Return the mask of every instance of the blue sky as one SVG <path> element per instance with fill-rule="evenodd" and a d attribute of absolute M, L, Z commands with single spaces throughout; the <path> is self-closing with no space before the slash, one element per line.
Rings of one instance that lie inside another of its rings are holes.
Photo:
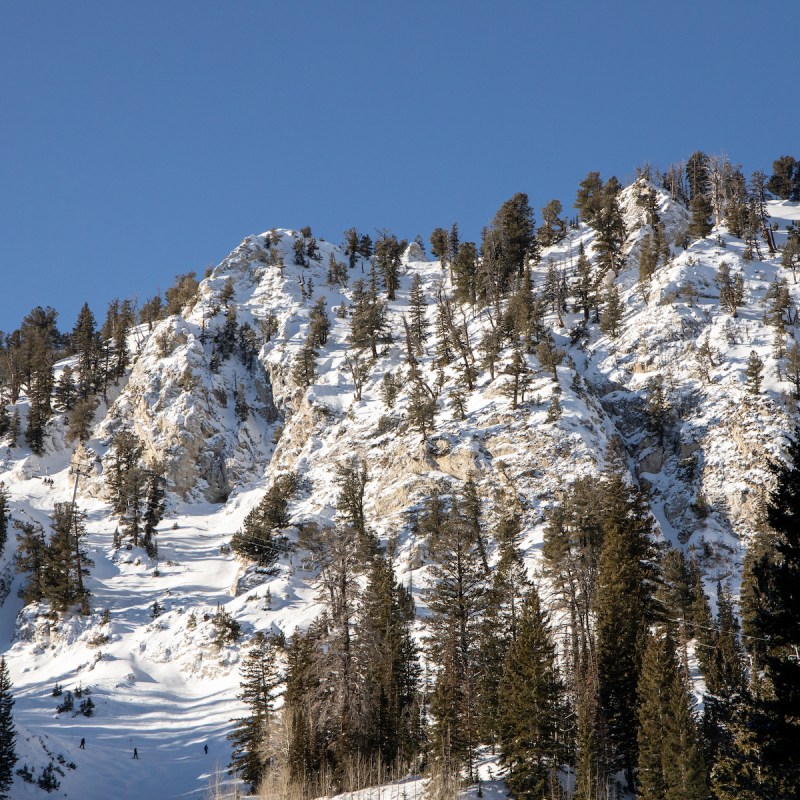
<path fill-rule="evenodd" d="M 727 154 L 747 171 L 771 169 L 772 159 L 787 153 L 800 158 L 796 0 L 728 0 L 507 2 L 433 1 L 250 2 L 238 1 L 36 2 L 2 3 L 0 29 L 0 330 L 10 331 L 35 304 L 55 306 L 62 329 L 71 329 L 81 303 L 88 301 L 100 322 L 112 297 L 145 299 L 170 285 L 174 276 L 219 262 L 246 235 L 275 227 L 311 227 L 316 235 L 336 242 L 350 225 L 370 234 L 383 227 L 409 238 L 458 221 L 465 238 L 475 238 L 502 201 L 523 190 L 537 209 L 554 196 L 571 207 L 578 182 L 590 169 L 627 178 L 646 160 L 662 168 L 699 150 Z"/>

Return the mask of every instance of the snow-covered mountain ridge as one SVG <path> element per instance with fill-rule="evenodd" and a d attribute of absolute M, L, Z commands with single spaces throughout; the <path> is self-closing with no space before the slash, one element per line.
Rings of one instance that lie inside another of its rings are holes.
<path fill-rule="evenodd" d="M 370 281 L 369 264 L 363 257 L 332 280 L 332 264 L 348 264 L 344 249 L 322 240 L 305 267 L 293 263 L 298 231 L 274 230 L 248 237 L 200 285 L 195 301 L 181 313 L 137 330 L 138 354 L 130 371 L 102 407 L 85 447 L 91 472 L 79 483 L 78 502 L 88 515 L 92 615 L 53 620 L 21 605 L 12 571 L 13 541 L 3 554 L 9 591 L 2 606 L 3 639 L 17 697 L 20 761 L 39 768 L 59 752 L 78 767 L 64 770 L 60 790 L 70 798 L 203 796 L 210 775 L 227 765 L 229 720 L 239 714 L 238 668 L 242 643 L 220 642 L 213 618 L 219 606 L 232 615 L 248 637 L 257 630 L 291 632 L 317 614 L 314 577 L 300 548 L 283 558 L 276 576 L 260 573 L 237 558 L 226 545 L 278 475 L 296 473 L 299 487 L 289 506 L 291 540 L 305 524 L 331 525 L 336 516 L 336 468 L 359 457 L 367 467 L 365 512 L 370 526 L 393 553 L 399 578 L 411 585 L 424 616 L 425 546 L 415 532 L 415 512 L 432 490 L 457 491 L 471 475 L 478 485 L 493 560 L 492 523 L 509 503 L 522 515 L 522 548 L 533 575 L 548 513 L 577 476 L 601 477 L 611 452 L 618 452 L 631 480 L 646 485 L 661 537 L 678 546 L 694 548 L 710 583 L 738 575 L 744 542 L 759 530 L 762 503 L 770 482 L 767 461 L 780 455 L 796 409 L 783 360 L 776 358 L 774 329 L 765 320 L 765 296 L 784 271 L 777 256 L 744 260 L 745 243 L 721 228 L 673 253 L 645 285 L 638 278 L 638 264 L 649 227 L 634 184 L 620 194 L 626 229 L 625 266 L 615 278 L 624 311 L 615 337 L 572 310 L 547 308 L 545 322 L 563 359 L 555 368 L 541 364 L 535 353 L 524 356 L 533 375 L 524 400 L 515 408 L 507 390 L 512 348 L 500 351 L 494 376 L 480 367 L 472 391 L 456 384 L 456 368 L 437 361 L 436 298 L 451 289 L 450 271 L 413 244 L 404 253 L 396 298 L 387 304 L 391 342 L 378 344 L 378 358 L 360 355 L 367 372 L 354 380 L 355 351 L 349 339 L 356 280 Z M 106 483 L 114 435 L 123 428 L 137 434 L 149 462 L 163 465 L 170 493 L 167 513 L 159 527 L 157 560 L 138 548 L 117 548 Z M 54 503 L 72 498 L 71 448 L 59 420 L 51 422 L 44 457 L 22 447 L 4 448 L 0 477 L 10 491 L 12 517 L 47 522 Z M 413 276 L 419 276 L 428 304 L 428 341 L 417 361 L 424 380 L 437 393 L 434 430 L 427 438 L 410 422 L 405 328 Z M 593 259 L 595 232 L 583 225 L 544 252 L 532 272 L 534 289 L 546 286 L 550 264 L 572 277 L 582 244 Z M 331 326 L 314 359 L 315 376 L 307 387 L 299 383 L 294 368 L 308 335 L 318 298 L 323 298 Z M 55 713 L 54 685 L 90 687 L 97 711 L 91 719 Z M 492 309 L 466 305 L 455 310 L 473 351 L 494 322 Z M 735 316 L 722 305 L 716 281 L 722 262 L 743 275 L 744 299 Z M 686 231 L 687 211 L 658 189 L 658 212 L 670 244 Z M 782 244 L 788 221 L 800 219 L 800 204 L 771 202 L 768 206 Z M 253 333 L 250 360 L 237 339 L 225 355 L 225 324 L 232 319 Z M 754 395 L 745 386 L 746 365 L 753 350 L 764 363 L 763 391 Z M 664 394 L 665 431 L 654 430 L 649 409 L 657 377 Z M 396 376 L 399 391 L 391 408 L 382 397 L 385 374 Z M 18 779 L 14 797 L 38 797 L 42 792 Z M 787 288 L 796 307 L 800 291 L 791 280 Z M 150 611 L 156 600 L 165 612 L 153 620 Z M 134 745 L 142 755 L 141 763 L 129 758 Z"/>

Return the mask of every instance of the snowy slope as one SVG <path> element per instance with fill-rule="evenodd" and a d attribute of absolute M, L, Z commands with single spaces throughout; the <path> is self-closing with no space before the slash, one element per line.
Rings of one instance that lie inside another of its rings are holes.
<path fill-rule="evenodd" d="M 368 520 L 384 542 L 392 541 L 398 572 L 412 584 L 423 616 L 419 592 L 426 579 L 422 545 L 413 534 L 413 513 L 434 486 L 449 491 L 475 475 L 489 528 L 502 504 L 513 503 L 523 516 L 523 549 L 535 574 L 546 513 L 578 475 L 601 475 L 612 439 L 621 437 L 631 477 L 650 487 L 653 510 L 664 538 L 698 552 L 710 582 L 737 575 L 744 541 L 756 531 L 758 508 L 769 480 L 764 459 L 779 454 L 789 423 L 789 384 L 778 376 L 771 329 L 763 323 L 764 294 L 781 269 L 778 258 L 744 262 L 744 245 L 721 228 L 684 251 L 673 246 L 673 261 L 658 270 L 646 294 L 637 285 L 637 261 L 646 221 L 630 186 L 621 197 L 628 235 L 625 267 L 617 278 L 625 308 L 620 337 L 610 339 L 591 324 L 582 338 L 574 335 L 583 315 L 548 316 L 555 342 L 566 352 L 556 383 L 534 356 L 527 357 L 535 374 L 525 404 L 514 410 L 502 388 L 511 351 L 504 351 L 494 382 L 482 371 L 463 420 L 455 418 L 449 397 L 454 373 L 446 368 L 434 435 L 427 443 L 403 421 L 409 399 L 402 389 L 394 409 L 386 409 L 378 392 L 385 372 L 403 375 L 405 348 L 402 320 L 413 275 L 419 275 L 429 300 L 430 340 L 419 367 L 434 385 L 434 296 L 450 275 L 413 246 L 406 255 L 397 299 L 389 304 L 393 341 L 382 349 L 357 401 L 347 362 L 349 322 L 334 311 L 351 303 L 354 280 L 368 277 L 363 260 L 348 272 L 348 286 L 327 284 L 330 258 L 347 263 L 341 248 L 319 241 L 319 258 L 303 268 L 292 263 L 296 232 L 282 230 L 249 237 L 202 282 L 195 306 L 136 335 L 142 342 L 135 365 L 99 414 L 87 451 L 93 469 L 79 487 L 79 504 L 88 514 L 93 614 L 56 622 L 21 605 L 7 547 L 3 563 L 9 591 L 0 611 L 0 649 L 5 650 L 15 688 L 20 759 L 37 771 L 63 753 L 61 794 L 71 798 L 202 797 L 210 780 L 227 765 L 229 721 L 243 710 L 237 698 L 240 645 L 217 644 L 211 617 L 222 606 L 240 622 L 245 633 L 302 627 L 316 615 L 314 575 L 305 569 L 301 550 L 285 558 L 274 578 L 253 573 L 224 547 L 277 474 L 293 470 L 301 486 L 290 507 L 291 523 L 329 523 L 335 515 L 335 466 L 359 455 L 370 471 L 365 500 Z M 166 463 L 171 500 L 158 534 L 159 559 L 151 561 L 142 550 L 115 550 L 112 539 L 118 522 L 110 513 L 103 477 L 113 433 L 126 427 L 144 442 L 147 457 Z M 70 449 L 56 420 L 43 458 L 21 447 L 2 449 L 0 476 L 10 490 L 13 516 L 46 522 L 54 502 L 71 499 Z M 233 355 L 213 369 L 214 339 L 226 322 L 225 286 L 230 282 L 237 321 L 258 332 L 259 350 L 252 370 Z M 330 336 L 316 359 L 317 379 L 306 391 L 294 384 L 290 368 L 308 333 L 310 308 L 323 296 L 331 319 Z M 545 252 L 533 278 L 540 287 L 550 261 L 570 272 L 582 242 L 592 256 L 593 231 L 583 226 Z M 721 307 L 714 277 L 722 260 L 745 276 L 745 302 L 735 319 Z M 663 380 L 673 421 L 662 444 L 648 427 L 645 408 L 653 377 Z M 54 685 L 89 688 L 97 710 L 92 718 L 55 713 Z M 687 212 L 660 191 L 657 206 L 671 243 L 686 228 Z M 752 399 L 744 389 L 744 368 L 751 349 L 765 361 L 764 393 Z M 800 204 L 771 203 L 780 241 L 788 221 L 800 218 Z M 464 309 L 473 348 L 489 322 L 484 311 Z M 717 356 L 707 381 L 698 367 L 697 349 L 707 336 Z M 250 410 L 245 424 L 236 420 L 234 392 L 243 392 Z M 43 792 L 17 779 L 13 797 L 43 797 Z M 547 422 L 548 407 L 555 390 L 560 391 L 561 419 Z M 149 614 L 155 600 L 166 609 L 155 621 Z M 796 303 L 800 290 L 789 283 Z"/>

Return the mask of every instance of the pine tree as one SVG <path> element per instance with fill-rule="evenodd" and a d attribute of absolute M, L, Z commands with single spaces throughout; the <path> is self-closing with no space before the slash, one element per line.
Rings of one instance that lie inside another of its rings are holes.
<path fill-rule="evenodd" d="M 558 773 L 563 752 L 560 733 L 563 710 L 561 700 L 561 686 L 556 666 L 555 649 L 550 633 L 547 615 L 543 610 L 536 589 L 531 587 L 523 609 L 518 636 L 510 645 L 505 661 L 500 688 L 500 738 L 503 763 L 509 767 L 509 773 L 506 781 L 514 797 L 524 800 L 534 800 L 551 795 L 559 789 Z"/>
<path fill-rule="evenodd" d="M 473 527 L 469 522 L 458 499 L 444 514 L 434 498 L 421 527 L 430 531 L 429 551 L 432 562 L 430 567 L 431 585 L 424 593 L 430 612 L 427 646 L 429 660 L 436 666 L 436 682 L 431 701 L 431 712 L 433 717 L 432 756 L 435 764 L 444 774 L 455 775 L 464 767 L 472 773 L 478 719 L 476 678 L 480 619 L 486 604 L 484 572 Z"/>
<path fill-rule="evenodd" d="M 595 218 L 598 214 L 602 205 L 603 195 L 603 184 L 599 172 L 589 172 L 584 180 L 580 183 L 575 202 L 573 207 L 577 209 L 583 222 L 592 225 Z"/>
<path fill-rule="evenodd" d="M 96 329 L 95 317 L 85 302 L 80 311 L 71 337 L 72 347 L 77 356 L 77 378 L 76 387 L 80 398 L 86 398 L 96 391 L 100 383 L 100 357 L 102 349 L 101 341 Z"/>
<path fill-rule="evenodd" d="M 512 407 L 515 410 L 520 402 L 524 403 L 525 394 L 530 384 L 531 376 L 531 370 L 528 365 L 527 360 L 520 348 L 515 347 L 513 351 L 511 360 L 505 369 L 506 374 L 511 375 L 511 380 L 504 386 L 504 393 L 511 399 Z"/>
<path fill-rule="evenodd" d="M 797 755 L 800 738 L 800 662 L 796 659 L 800 644 L 800 511 L 800 429 L 796 429 L 788 447 L 786 462 L 774 465 L 776 484 L 767 505 L 767 518 L 772 534 L 753 555 L 743 579 L 742 594 L 742 610 L 744 626 L 757 667 L 763 668 L 763 679 L 752 687 L 753 705 L 747 712 L 761 728 L 760 757 L 756 774 L 780 787 L 781 797 L 796 798 L 800 792 L 800 760 Z"/>
<path fill-rule="evenodd" d="M 339 490 L 336 503 L 336 508 L 344 521 L 354 530 L 362 545 L 370 544 L 365 554 L 372 554 L 372 538 L 367 529 L 366 520 L 364 512 L 364 495 L 369 476 L 366 463 L 363 459 L 355 457 L 337 466 L 335 480 Z"/>
<path fill-rule="evenodd" d="M 734 275 L 731 274 L 729 264 L 724 261 L 720 263 L 715 280 L 719 290 L 721 304 L 727 308 L 733 317 L 737 317 L 737 308 L 742 305 L 744 294 L 744 281 L 741 272 Z"/>
<path fill-rule="evenodd" d="M 690 204 L 691 218 L 689 225 L 687 229 L 687 233 L 691 238 L 698 239 L 705 238 L 711 231 L 713 226 L 710 220 L 712 209 L 711 205 L 705 194 L 699 194 L 693 197 Z"/>
<path fill-rule="evenodd" d="M 88 615 L 90 593 L 84 582 L 90 573 L 88 568 L 94 565 L 85 547 L 86 530 L 85 515 L 72 503 L 60 502 L 55 504 L 51 522 L 51 535 L 47 547 L 44 568 L 44 594 L 53 610 L 64 612 L 74 605 L 79 605 L 82 614 Z"/>
<path fill-rule="evenodd" d="M 604 718 L 608 752 L 607 768 L 609 772 L 624 770 L 629 788 L 633 788 L 637 753 L 637 685 L 639 677 L 644 633 L 651 616 L 651 600 L 653 577 L 651 534 L 652 525 L 643 494 L 626 485 L 619 475 L 610 475 L 603 487 L 603 545 L 598 564 L 597 589 L 595 608 L 600 707 Z"/>
<path fill-rule="evenodd" d="M 16 730 L 14 725 L 12 712 L 14 704 L 13 696 L 11 691 L 12 687 L 5 658 L 3 655 L 0 659 L 0 800 L 6 800 L 9 796 L 8 792 L 13 782 L 14 767 L 18 759 L 15 746 L 16 740 Z"/>
<path fill-rule="evenodd" d="M 615 338 L 619 333 L 619 327 L 623 315 L 624 309 L 617 284 L 609 278 L 607 282 L 606 289 L 604 293 L 602 312 L 600 318 L 600 327 L 603 332 Z"/>
<path fill-rule="evenodd" d="M 387 300 L 393 301 L 396 297 L 396 292 L 399 287 L 399 278 L 402 256 L 406 249 L 408 244 L 407 240 L 398 240 L 396 235 L 383 232 L 375 243 L 374 255 L 377 266 L 382 275 L 386 292 Z"/>
<path fill-rule="evenodd" d="M 368 582 L 363 595 L 356 633 L 355 649 L 359 666 L 359 711 L 361 735 L 358 754 L 368 762 L 378 762 L 387 768 L 398 766 L 406 770 L 413 764 L 422 743 L 422 733 L 418 691 L 420 668 L 411 629 L 414 619 L 414 607 L 410 592 L 396 581 L 391 561 L 379 556 L 373 560 Z"/>
<path fill-rule="evenodd" d="M 316 369 L 316 357 L 317 353 L 314 340 L 311 334 L 310 334 L 295 357 L 292 366 L 292 378 L 301 388 L 306 389 L 314 382 L 317 376 Z"/>
<path fill-rule="evenodd" d="M 675 644 L 669 633 L 659 632 L 649 635 L 644 650 L 638 688 L 639 705 L 638 764 L 639 795 L 648 800 L 705 800 L 708 796 L 705 767 L 698 728 L 692 709 L 692 701 L 682 667 L 678 664 Z"/>
<path fill-rule="evenodd" d="M 447 230 L 438 226 L 432 232 L 430 236 L 431 252 L 433 256 L 441 261 L 443 268 L 446 264 L 449 253 L 449 238 Z"/>
<path fill-rule="evenodd" d="M 319 625 L 313 622 L 305 635 L 296 630 L 290 638 L 287 650 L 287 662 L 283 712 L 284 724 L 288 732 L 287 761 L 290 783 L 314 796 L 321 793 L 313 789 L 320 785 L 319 777 L 323 764 L 323 738 L 319 726 L 318 701 L 320 685 L 320 674 L 317 668 L 321 657 L 318 635 Z M 318 788 L 324 791 L 328 786 Z"/>
<path fill-rule="evenodd" d="M 416 377 L 412 382 L 408 400 L 407 417 L 409 424 L 420 432 L 425 441 L 434 428 L 434 422 L 437 409 L 437 402 L 432 392 L 420 377 Z"/>
<path fill-rule="evenodd" d="M 409 327 L 411 332 L 415 355 L 422 356 L 424 351 L 428 324 L 426 318 L 426 310 L 427 306 L 420 276 L 416 272 L 412 279 L 409 297 L 409 309 L 410 323 Z"/>
<path fill-rule="evenodd" d="M 763 371 L 764 367 L 763 362 L 755 350 L 751 350 L 748 360 L 745 373 L 746 377 L 745 383 L 748 393 L 752 396 L 756 396 L 760 393 L 763 376 Z"/>
<path fill-rule="evenodd" d="M 686 178 L 688 186 L 688 199 L 691 201 L 697 197 L 707 195 L 710 189 L 709 172 L 709 160 L 707 155 L 700 151 L 696 151 L 689 158 L 686 164 Z"/>
<path fill-rule="evenodd" d="M 794 157 L 787 155 L 776 159 L 773 163 L 773 173 L 766 186 L 767 189 L 779 198 L 796 201 L 800 199 L 800 164 Z"/>
<path fill-rule="evenodd" d="M 378 358 L 377 344 L 391 341 L 391 336 L 386 317 L 386 306 L 383 300 L 378 299 L 374 279 L 369 288 L 365 288 L 363 281 L 356 281 L 353 286 L 353 306 L 350 337 L 350 345 L 359 350 L 363 350 L 369 347 L 373 358 Z"/>
<path fill-rule="evenodd" d="M 502 716 L 500 705 L 500 685 L 503 672 L 503 665 L 510 645 L 518 638 L 524 604 L 524 599 L 530 587 L 525 568 L 515 540 L 519 530 L 519 522 L 513 514 L 502 519 L 499 533 L 503 534 L 500 558 L 492 574 L 492 583 L 487 595 L 487 607 L 480 624 L 480 643 L 477 691 L 479 695 L 480 731 L 481 741 L 494 744 L 499 735 Z"/>
<path fill-rule="evenodd" d="M 478 251 L 474 242 L 468 241 L 462 243 L 454 254 L 451 266 L 453 273 L 453 279 L 455 287 L 455 298 L 458 303 L 468 303 L 473 307 L 477 301 L 478 289 Z"/>
<path fill-rule="evenodd" d="M 286 551 L 288 544 L 286 537 L 276 531 L 286 527 L 289 521 L 288 504 L 297 487 L 296 476 L 292 473 L 287 473 L 277 477 L 258 505 L 248 513 L 244 520 L 242 529 L 234 534 L 231 540 L 231 546 L 234 551 L 255 561 L 268 571 L 272 570 L 279 556 Z"/>
<path fill-rule="evenodd" d="M 241 668 L 241 690 L 239 697 L 248 707 L 249 715 L 235 720 L 236 725 L 228 736 L 232 744 L 232 756 L 230 766 L 241 775 L 242 779 L 255 789 L 265 776 L 270 764 L 269 746 L 270 726 L 275 710 L 276 691 L 281 682 L 277 664 L 275 641 L 259 631 L 252 639 Z"/>
<path fill-rule="evenodd" d="M 599 208 L 592 218 L 590 224 L 596 231 L 594 246 L 597 264 L 602 274 L 612 273 L 616 277 L 619 273 L 623 265 L 622 248 L 625 242 L 626 232 L 623 218 L 618 200 L 618 194 L 621 188 L 616 178 L 612 177 L 606 183 L 603 188 Z"/>
<path fill-rule="evenodd" d="M 4 482 L 0 481 L 0 556 L 4 552 L 7 541 L 8 533 L 8 524 L 10 515 L 9 500 L 9 494 Z"/>
<path fill-rule="evenodd" d="M 34 521 L 27 522 L 15 520 L 12 525 L 18 530 L 17 539 L 16 572 L 21 573 L 27 573 L 28 578 L 20 590 L 20 595 L 25 604 L 42 601 L 47 586 L 45 572 L 47 557 L 47 544 L 42 526 Z"/>
<path fill-rule="evenodd" d="M 585 321 L 589 320 L 591 308 L 597 309 L 597 301 L 596 284 L 592 273 L 591 264 L 587 256 L 582 241 L 579 246 L 579 252 L 575 270 L 575 280 L 573 286 L 573 293 L 576 299 L 576 310 L 582 311 Z"/>
<path fill-rule="evenodd" d="M 71 410 L 75 402 L 77 395 L 77 391 L 73 377 L 74 372 L 71 366 L 67 365 L 63 369 L 54 389 L 54 404 L 57 410 L 63 412 L 67 412 Z"/>
<path fill-rule="evenodd" d="M 493 227 L 497 234 L 500 247 L 501 286 L 504 291 L 510 279 L 515 276 L 522 278 L 527 259 L 538 256 L 538 250 L 534 236 L 535 225 L 527 194 L 517 192 L 513 197 L 503 203 L 494 216 Z"/>
<path fill-rule="evenodd" d="M 566 221 L 560 216 L 563 210 L 561 202 L 556 199 L 552 199 L 541 209 L 542 223 L 537 232 L 537 236 L 542 246 L 546 247 L 559 243 L 566 235 Z"/>

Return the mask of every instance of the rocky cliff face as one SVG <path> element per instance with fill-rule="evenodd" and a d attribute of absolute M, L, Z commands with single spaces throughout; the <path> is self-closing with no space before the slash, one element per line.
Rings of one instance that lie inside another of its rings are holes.
<path fill-rule="evenodd" d="M 295 522 L 332 520 L 336 493 L 335 466 L 356 456 L 365 460 L 370 476 L 366 499 L 371 522 L 384 536 L 404 530 L 417 503 L 434 486 L 457 486 L 472 475 L 479 484 L 490 520 L 496 502 L 511 500 L 523 509 L 527 543 L 535 545 L 548 507 L 577 475 L 601 473 L 611 440 L 622 441 L 631 477 L 650 489 L 653 510 L 667 539 L 694 546 L 714 564 L 735 563 L 740 540 L 754 530 L 769 477 L 763 464 L 780 451 L 780 435 L 787 427 L 785 391 L 772 350 L 773 333 L 763 320 L 766 291 L 781 272 L 777 260 L 743 261 L 743 244 L 722 230 L 683 249 L 673 243 L 684 238 L 689 213 L 658 189 L 656 209 L 673 257 L 646 282 L 639 281 L 638 266 L 645 235 L 652 233 L 641 198 L 651 187 L 640 180 L 619 196 L 626 228 L 625 265 L 616 279 L 624 309 L 618 337 L 610 337 L 568 310 L 547 315 L 554 342 L 566 355 L 554 376 L 531 355 L 527 358 L 534 375 L 524 403 L 514 410 L 505 390 L 510 351 L 501 353 L 494 381 L 481 369 L 473 392 L 467 392 L 464 419 L 453 411 L 456 371 L 436 363 L 435 298 L 449 284 L 449 274 L 413 244 L 404 257 L 397 300 L 387 304 L 392 340 L 371 364 L 358 401 L 347 359 L 355 355 L 348 341 L 354 281 L 368 279 L 368 264 L 361 258 L 340 282 L 329 282 L 331 265 L 348 263 L 342 249 L 322 241 L 303 267 L 294 262 L 299 232 L 275 231 L 248 238 L 202 282 L 195 305 L 159 324 L 149 336 L 126 386 L 101 427 L 106 436 L 118 426 L 130 426 L 146 444 L 148 458 L 164 461 L 172 490 L 182 497 L 223 502 L 237 486 L 269 481 L 278 472 L 296 471 L 305 487 L 292 507 Z M 387 372 L 405 381 L 404 315 L 408 314 L 408 295 L 413 275 L 420 276 L 428 302 L 429 342 L 418 362 L 428 384 L 439 386 L 434 435 L 427 441 L 407 424 L 408 395 L 402 388 L 392 409 L 382 403 L 379 385 Z M 291 368 L 309 332 L 311 308 L 322 297 L 331 323 L 329 337 L 315 359 L 316 378 L 309 388 L 297 386 Z M 581 243 L 592 257 L 594 233 L 584 226 L 545 252 L 533 278 L 540 287 L 551 264 L 571 275 Z M 744 276 L 745 302 L 735 318 L 721 306 L 715 278 L 722 261 Z M 226 320 L 231 316 L 254 333 L 256 356 L 247 368 L 237 352 L 221 357 Z M 744 368 L 751 349 L 765 361 L 766 391 L 751 397 L 744 387 Z M 473 352 L 490 320 L 486 310 L 465 308 L 463 312 Z M 652 404 L 655 391 L 662 392 L 663 431 L 654 429 Z M 250 408 L 245 421 L 237 421 L 235 405 L 240 394 Z M 558 395 L 561 417 L 547 421 L 553 396 Z"/>

